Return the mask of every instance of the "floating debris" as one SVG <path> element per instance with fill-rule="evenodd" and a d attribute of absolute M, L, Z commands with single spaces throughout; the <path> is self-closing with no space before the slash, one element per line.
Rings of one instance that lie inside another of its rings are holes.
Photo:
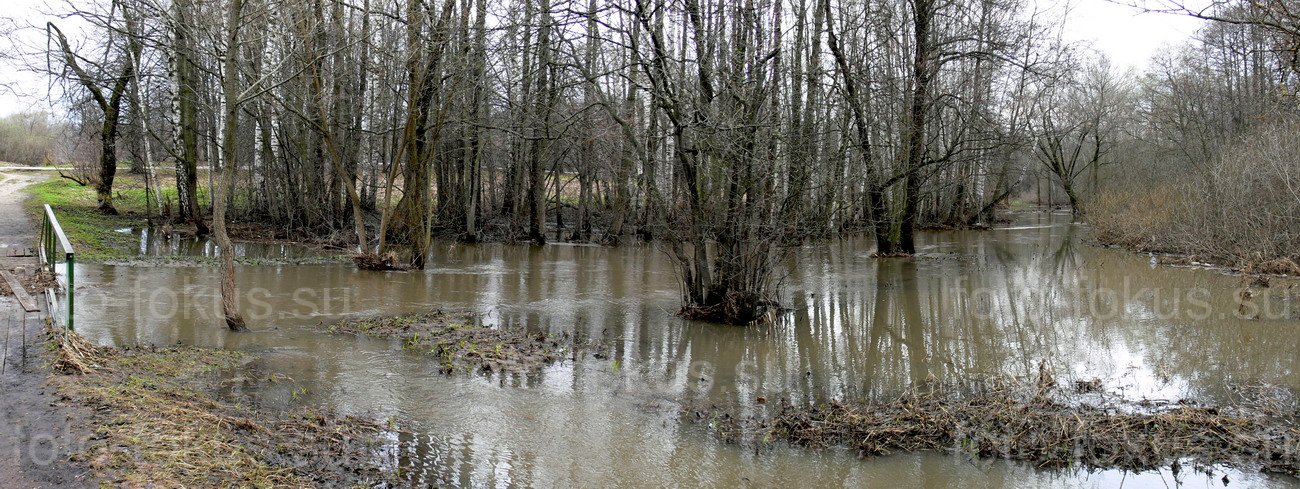
<path fill-rule="evenodd" d="M 1146 470 L 1169 466 L 1181 460 L 1198 466 L 1224 465 L 1292 475 L 1300 474 L 1300 431 L 1295 423 L 1297 414 L 1294 404 L 1278 402 L 1268 395 L 1229 406 L 1201 406 L 1190 402 L 1152 403 L 1103 399 L 1092 405 L 1078 400 L 1078 394 L 1103 391 L 1100 380 L 1080 381 L 1061 387 L 1041 378 L 1032 384 L 1004 381 L 980 382 L 977 388 L 938 389 L 912 392 L 891 400 L 878 402 L 834 401 L 797 406 L 782 398 L 769 414 L 741 419 L 717 408 L 694 410 L 689 417 L 709 425 L 715 434 L 731 442 L 759 445 L 781 441 L 808 448 L 842 446 L 855 450 L 864 457 L 914 451 L 949 451 L 1028 462 L 1043 468 L 1090 467 L 1100 469 Z"/>

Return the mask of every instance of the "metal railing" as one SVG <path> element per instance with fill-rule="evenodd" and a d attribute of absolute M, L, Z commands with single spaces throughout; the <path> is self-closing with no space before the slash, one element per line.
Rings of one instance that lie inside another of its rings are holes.
<path fill-rule="evenodd" d="M 73 293 L 74 281 L 75 253 L 65 233 L 61 227 L 51 207 L 45 203 L 44 213 L 40 230 L 40 237 L 38 254 L 42 266 L 47 267 L 50 272 L 55 275 L 57 284 L 59 277 L 56 269 L 57 261 L 56 251 L 61 248 L 65 265 L 66 289 L 66 316 L 65 327 L 70 331 L 73 327 L 74 297 Z M 51 299 L 49 306 L 53 309 L 57 302 Z M 49 313 L 54 317 L 54 310 Z"/>

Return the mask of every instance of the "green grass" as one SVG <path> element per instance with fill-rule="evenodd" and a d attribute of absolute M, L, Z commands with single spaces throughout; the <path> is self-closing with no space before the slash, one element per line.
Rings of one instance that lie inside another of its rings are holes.
<path fill-rule="evenodd" d="M 122 228 L 146 226 L 143 185 L 133 188 L 128 184 L 114 191 L 114 204 L 121 215 L 106 215 L 98 211 L 95 189 L 90 186 L 81 186 L 67 179 L 57 178 L 25 187 L 24 191 L 29 194 L 23 206 L 35 223 L 42 221 L 42 204 L 48 204 L 53 208 L 58 219 L 80 259 L 99 260 L 130 256 L 137 243 L 136 235 L 115 231 Z"/>
<path fill-rule="evenodd" d="M 1006 209 L 1010 211 L 1021 211 L 1035 209 L 1040 207 L 1039 205 L 1020 198 L 1012 198 L 1007 200 L 1006 205 Z"/>
<path fill-rule="evenodd" d="M 120 215 L 106 215 L 98 211 L 97 195 L 93 186 L 81 186 L 70 180 L 56 177 L 22 188 L 28 194 L 23 203 L 24 210 L 36 226 L 43 218 L 42 204 L 50 204 L 75 250 L 79 260 L 94 261 L 115 261 L 134 258 L 139 243 L 137 234 L 116 231 L 125 228 L 147 228 L 145 197 L 143 177 L 122 172 L 117 176 L 113 190 L 114 204 Z M 237 262 L 248 265 L 315 263 L 350 261 L 348 256 L 335 253 L 323 253 L 319 255 L 285 259 L 266 259 L 254 257 L 236 257 Z M 174 212 L 177 204 L 175 187 L 164 185 L 161 191 L 164 203 L 170 200 Z M 174 256 L 167 259 L 177 262 L 209 262 L 215 266 L 216 259 L 188 256 Z M 207 208 L 207 190 L 199 190 L 199 206 Z M 246 195 L 242 194 L 234 200 L 236 206 L 245 205 Z M 231 236 L 236 241 L 243 241 L 239 236 Z M 161 224 L 161 220 L 155 219 L 155 224 Z M 159 212 L 155 202 L 154 211 Z"/>

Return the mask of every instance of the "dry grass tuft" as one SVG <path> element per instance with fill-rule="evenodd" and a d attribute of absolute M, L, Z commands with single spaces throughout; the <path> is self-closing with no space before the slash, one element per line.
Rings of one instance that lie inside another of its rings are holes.
<path fill-rule="evenodd" d="M 91 374 L 99 367 L 104 354 L 102 349 L 92 344 L 80 335 L 70 331 L 50 329 L 50 333 L 52 344 L 57 346 L 57 355 L 51 366 L 55 371 L 65 374 Z"/>
<path fill-rule="evenodd" d="M 1255 274 L 1276 275 L 1291 275 L 1300 276 L 1300 265 L 1289 258 L 1278 258 L 1248 265 L 1247 269 L 1243 269 L 1243 272 Z"/>

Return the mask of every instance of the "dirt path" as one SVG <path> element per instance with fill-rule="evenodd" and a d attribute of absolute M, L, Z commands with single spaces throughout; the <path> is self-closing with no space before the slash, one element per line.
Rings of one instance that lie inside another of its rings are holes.
<path fill-rule="evenodd" d="M 11 295 L 0 296 L 0 359 L 4 365 L 0 378 L 0 488 L 64 487 L 93 487 L 89 474 L 82 464 L 68 461 L 69 456 L 80 451 L 80 440 L 86 439 L 72 429 L 71 420 L 82 415 L 58 400 L 47 383 L 48 369 L 44 368 L 44 353 L 41 340 L 41 313 L 26 313 Z M 22 186 L 43 180 L 49 176 L 18 173 L 1 173 L 0 178 L 0 269 L 9 270 L 17 275 L 33 269 L 37 263 L 35 258 L 10 256 L 34 245 L 36 224 L 29 221 L 22 208 Z"/>

